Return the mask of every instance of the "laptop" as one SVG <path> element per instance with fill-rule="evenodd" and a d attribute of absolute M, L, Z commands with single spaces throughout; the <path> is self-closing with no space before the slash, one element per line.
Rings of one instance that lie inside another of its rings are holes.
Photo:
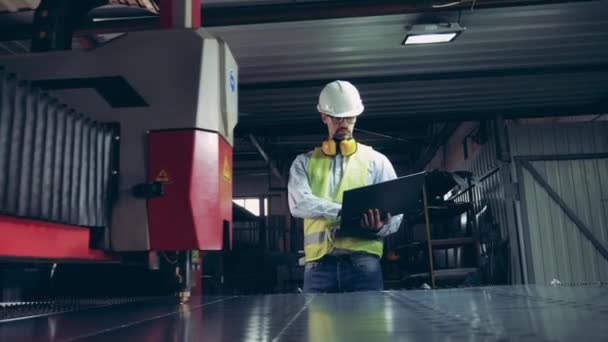
<path fill-rule="evenodd" d="M 343 197 L 340 229 L 336 230 L 336 236 L 341 237 L 356 237 L 374 239 L 378 238 L 375 232 L 361 228 L 360 221 L 363 213 L 370 209 L 376 208 L 380 210 L 381 218 L 385 218 L 386 212 L 394 216 L 401 214 L 416 213 L 422 206 L 421 194 L 425 180 L 426 172 L 420 172 L 388 181 L 345 191 Z"/>

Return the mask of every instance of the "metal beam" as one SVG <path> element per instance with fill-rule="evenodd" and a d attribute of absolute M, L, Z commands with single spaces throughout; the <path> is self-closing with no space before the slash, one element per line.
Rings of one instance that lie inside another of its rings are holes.
<path fill-rule="evenodd" d="M 360 86 L 368 84 L 381 84 L 411 82 L 447 80 L 454 80 L 509 77 L 524 76 L 535 76 L 556 75 L 576 73 L 604 73 L 608 72 L 608 63 L 604 62 L 599 63 L 560 65 L 554 65 L 508 68 L 504 68 L 477 70 L 471 70 L 444 72 L 432 72 L 412 74 L 369 76 L 349 78 L 349 81 Z M 239 91 L 257 90 L 299 88 L 320 88 L 334 79 L 310 79 L 312 80 L 258 82 L 250 83 L 239 83 Z"/>
<path fill-rule="evenodd" d="M 417 140 L 421 140 L 414 137 L 403 137 L 381 133 L 376 132 L 362 129 L 358 128 L 356 128 L 353 130 L 363 133 L 388 139 L 404 142 L 408 142 Z M 424 137 L 425 140 L 428 137 Z"/>
<path fill-rule="evenodd" d="M 455 11 L 476 9 L 524 6 L 563 3 L 588 2 L 593 0 L 464 0 L 460 1 L 444 0 L 384 0 L 380 1 L 370 0 L 358 1 L 294 2 L 288 3 L 261 5 L 237 6 L 202 6 L 201 11 L 201 23 L 203 27 L 216 27 L 317 20 L 404 14 L 410 13 Z M 75 32 L 76 35 L 95 33 L 114 33 L 156 29 L 160 28 L 160 21 L 158 16 L 143 15 L 138 18 L 126 19 L 117 14 L 116 19 L 104 17 L 102 21 L 93 21 L 80 25 Z M 0 40 L 23 40 L 31 38 L 32 29 L 30 24 L 20 24 L 8 27 L 0 29 Z"/>
<path fill-rule="evenodd" d="M 498 114 L 493 122 L 496 135 L 495 139 L 497 159 L 502 162 L 510 162 L 511 156 L 507 125 L 504 119 L 504 115 Z"/>
<path fill-rule="evenodd" d="M 253 134 L 250 134 L 248 135 L 251 142 L 257 150 L 261 157 L 262 157 L 266 164 L 268 164 L 270 163 L 270 159 L 262 147 Z"/>
<path fill-rule="evenodd" d="M 440 132 L 434 136 L 433 140 L 422 153 L 414 165 L 414 171 L 416 172 L 425 168 L 433 158 L 440 146 L 447 142 L 450 137 L 458 127 L 461 124 L 457 122 L 447 122 L 440 130 Z"/>
<path fill-rule="evenodd" d="M 576 214 L 563 200 L 557 193 L 540 174 L 528 160 L 517 158 L 515 159 L 531 174 L 534 179 L 548 194 L 560 207 L 563 211 L 573 222 L 579 230 L 603 257 L 608 262 L 608 249 L 597 239 L 593 233 Z"/>
<path fill-rule="evenodd" d="M 253 134 L 248 134 L 249 138 L 251 142 L 257 150 L 260 155 L 264 160 L 267 165 L 270 169 L 272 173 L 283 185 L 287 183 L 286 182 L 284 178 L 277 168 L 276 167 L 270 158 L 266 153 L 263 148 Z"/>
<path fill-rule="evenodd" d="M 287 135 L 291 136 L 300 135 L 311 135 L 315 134 L 326 135 L 327 129 L 318 118 L 318 115 L 313 115 L 310 120 L 291 120 L 284 122 L 277 123 L 276 121 L 256 120 L 248 120 L 241 118 L 235 130 L 235 136 L 243 136 L 254 132 L 258 136 L 274 136 Z M 398 119 L 392 118 L 366 118 L 357 123 L 357 128 L 384 133 L 401 131 L 406 132 L 414 124 L 419 124 L 422 122 L 411 122 L 416 120 L 408 122 L 409 118 L 405 116 Z M 310 118 L 310 113 L 307 114 Z"/>
<path fill-rule="evenodd" d="M 553 161 L 576 160 L 582 160 L 599 159 L 608 158 L 608 153 L 580 153 L 576 154 L 569 154 L 547 155 L 536 155 L 520 156 L 514 157 L 518 160 L 533 161 Z"/>
<path fill-rule="evenodd" d="M 389 129 L 395 132 L 406 129 L 412 125 L 436 121 L 449 122 L 459 122 L 473 120 L 489 120 L 494 118 L 496 112 L 504 113 L 504 119 L 531 117 L 553 117 L 603 113 L 608 111 L 608 105 L 590 104 L 585 106 L 536 107 L 512 109 L 508 108 L 476 111 L 466 111 L 462 112 L 454 111 L 427 112 L 421 113 L 408 113 L 400 116 L 384 117 L 372 117 L 368 115 L 357 122 L 357 127 L 367 130 L 385 132 Z M 278 132 L 296 132 L 300 134 L 311 134 L 324 132 L 325 128 L 315 117 L 308 120 L 297 119 L 279 123 L 269 120 L 254 120 L 242 118 L 234 131 L 237 136 L 241 136 L 254 132 L 259 136 L 276 136 Z M 287 113 L 295 118 L 309 117 L 311 113 Z"/>
<path fill-rule="evenodd" d="M 576 2 L 578 1 L 522 0 L 464 0 L 460 1 L 444 0 L 385 0 L 381 1 L 373 0 L 361 0 L 357 1 L 295 2 L 278 4 L 224 7 L 208 7 L 204 9 L 203 18 L 203 26 L 223 26 L 300 21 L 375 16 L 425 12 L 446 11 L 452 11 L 488 8 L 521 6 L 528 5 L 552 4 L 560 2 Z"/>

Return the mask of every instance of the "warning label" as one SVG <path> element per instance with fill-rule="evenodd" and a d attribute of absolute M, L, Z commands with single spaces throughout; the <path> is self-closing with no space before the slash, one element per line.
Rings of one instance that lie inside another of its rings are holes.
<path fill-rule="evenodd" d="M 162 169 L 161 169 L 155 179 L 156 182 L 168 183 L 171 181 L 169 176 L 166 170 Z"/>
<path fill-rule="evenodd" d="M 228 156 L 225 156 L 224 159 L 222 173 L 223 177 L 229 181 L 231 181 L 231 169 L 230 164 L 228 158 Z"/>

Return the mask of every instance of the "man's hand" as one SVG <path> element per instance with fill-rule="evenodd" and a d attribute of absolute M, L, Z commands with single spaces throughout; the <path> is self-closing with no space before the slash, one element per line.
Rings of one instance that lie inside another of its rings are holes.
<path fill-rule="evenodd" d="M 368 229 L 374 231 L 379 231 L 383 226 L 387 224 L 391 221 L 391 216 L 388 212 L 386 216 L 383 221 L 380 216 L 380 213 L 378 209 L 370 209 L 362 215 L 361 222 L 361 228 Z"/>

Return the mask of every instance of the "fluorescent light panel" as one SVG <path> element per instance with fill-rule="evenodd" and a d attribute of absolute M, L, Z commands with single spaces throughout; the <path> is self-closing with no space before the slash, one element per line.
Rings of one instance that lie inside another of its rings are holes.
<path fill-rule="evenodd" d="M 441 43 L 450 42 L 456 37 L 458 33 L 445 33 L 443 34 L 431 34 L 413 35 L 407 36 L 403 45 L 424 44 Z"/>
<path fill-rule="evenodd" d="M 405 37 L 401 44 L 405 45 L 427 44 L 440 43 L 445 43 L 453 41 L 459 34 L 466 29 L 458 23 L 441 23 L 437 24 L 430 24 L 412 25 L 407 28 Z"/>

